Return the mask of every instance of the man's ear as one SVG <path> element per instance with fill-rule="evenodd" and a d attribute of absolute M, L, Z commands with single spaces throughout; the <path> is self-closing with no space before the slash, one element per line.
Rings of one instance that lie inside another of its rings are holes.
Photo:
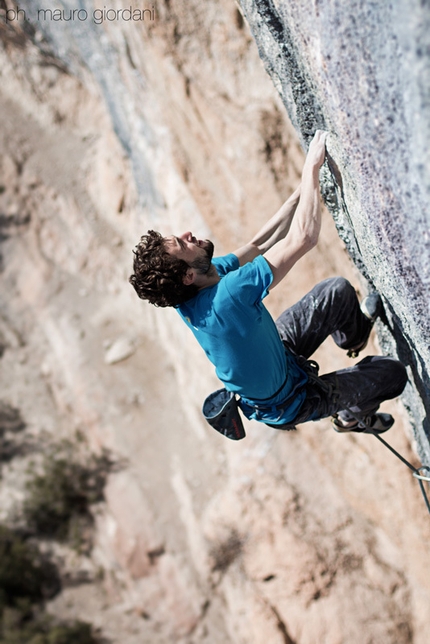
<path fill-rule="evenodd" d="M 183 278 L 182 282 L 183 280 L 184 285 L 188 285 L 186 286 L 193 284 L 195 279 L 195 273 L 194 269 L 190 268 L 188 268 L 187 272 Z"/>

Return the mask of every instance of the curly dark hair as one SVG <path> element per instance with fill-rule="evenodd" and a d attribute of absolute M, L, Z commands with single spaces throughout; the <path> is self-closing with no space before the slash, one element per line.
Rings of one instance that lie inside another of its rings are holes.
<path fill-rule="evenodd" d="M 150 229 L 147 234 L 142 236 L 140 242 L 133 251 L 134 255 L 133 268 L 134 272 L 129 279 L 139 297 L 147 300 L 152 304 L 159 307 L 176 307 L 195 296 L 198 291 L 198 287 L 194 285 L 185 285 L 182 281 L 189 267 L 186 262 L 169 254 L 165 246 L 165 241 L 161 234 Z"/>

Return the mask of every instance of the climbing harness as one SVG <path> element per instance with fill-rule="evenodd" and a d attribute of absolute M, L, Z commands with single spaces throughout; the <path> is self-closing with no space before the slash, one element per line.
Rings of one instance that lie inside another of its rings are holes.
<path fill-rule="evenodd" d="M 220 389 L 210 395 L 206 399 L 202 410 L 206 420 L 212 427 L 225 436 L 233 440 L 240 440 L 245 437 L 245 431 L 238 410 L 238 403 L 235 394 L 224 389 Z M 430 483 L 430 466 L 424 465 L 416 468 L 376 432 L 366 425 L 363 419 L 354 414 L 349 408 L 344 407 L 358 423 L 359 427 L 366 429 L 366 433 L 374 436 L 411 470 L 413 475 L 418 481 L 427 509 L 430 515 L 430 500 L 425 488 L 424 482 Z M 306 372 L 309 381 L 321 388 L 332 400 L 336 400 L 339 395 L 338 388 L 318 377 L 319 364 L 312 360 L 307 360 L 300 356 L 296 357 L 302 370 Z"/>
<path fill-rule="evenodd" d="M 289 377 L 288 361 L 290 353 L 289 352 L 285 342 L 283 342 L 286 353 L 286 375 L 282 384 L 273 395 L 265 399 L 260 399 L 252 402 L 224 388 L 218 390 L 212 393 L 205 399 L 202 410 L 203 415 L 208 423 L 216 430 L 228 438 L 234 440 L 242 440 L 246 435 L 242 420 L 239 413 L 239 408 L 243 410 L 243 406 L 247 407 L 254 410 L 256 419 L 259 420 L 259 414 L 267 410 L 275 410 L 279 412 L 279 419 L 284 412 L 285 408 L 298 394 L 307 380 L 307 374 L 298 364 L 296 368 L 302 378 L 281 403 L 273 404 L 267 402 L 276 397 L 288 383 Z"/>

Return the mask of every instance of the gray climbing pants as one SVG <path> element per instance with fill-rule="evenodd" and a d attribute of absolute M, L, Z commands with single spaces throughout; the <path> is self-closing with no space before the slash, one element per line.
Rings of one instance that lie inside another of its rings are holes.
<path fill-rule="evenodd" d="M 283 341 L 294 354 L 308 359 L 326 338 L 330 335 L 338 346 L 346 350 L 360 346 L 369 336 L 371 329 L 371 323 L 361 311 L 356 293 L 351 284 L 345 278 L 330 278 L 318 284 L 296 304 L 284 312 L 276 321 L 277 328 Z M 353 420 L 351 413 L 360 418 L 373 414 L 383 401 L 397 397 L 404 389 L 407 379 L 406 370 L 402 363 L 392 358 L 383 356 L 370 356 L 363 359 L 354 366 L 310 379 L 306 387 L 306 398 L 296 418 L 286 426 L 277 426 L 278 429 L 288 429 L 297 424 L 338 414 L 343 421 Z"/>

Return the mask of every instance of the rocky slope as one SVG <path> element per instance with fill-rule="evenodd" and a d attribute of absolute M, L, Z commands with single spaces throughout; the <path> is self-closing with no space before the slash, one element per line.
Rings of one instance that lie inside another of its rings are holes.
<path fill-rule="evenodd" d="M 261 62 L 240 10 L 229 0 L 207 3 L 167 0 L 156 4 L 156 20 L 93 22 L 93 3 L 83 2 L 88 19 L 71 21 L 40 20 L 37 2 L 19 3 L 27 18 L 0 23 L 1 311 L 1 403 L 20 411 L 27 443 L 48 435 L 58 438 L 81 431 L 93 451 L 108 447 L 121 461 L 121 469 L 109 477 L 103 506 L 98 508 L 96 542 L 90 559 L 64 553 L 65 564 L 76 574 L 82 569 L 91 583 L 68 586 L 50 606 L 50 611 L 91 621 L 112 641 L 126 644 L 327 643 L 425 644 L 429 635 L 429 521 L 416 484 L 405 467 L 370 437 L 335 435 L 327 421 L 303 426 L 297 433 L 286 434 L 248 423 L 246 440 L 236 445 L 213 433 L 200 416 L 201 400 L 218 385 L 205 359 L 173 311 L 155 310 L 137 300 L 126 280 L 131 268 L 131 249 L 149 226 L 165 232 L 187 230 L 213 238 L 220 252 L 234 248 L 254 233 L 297 183 L 303 158 L 300 145 Z M 267 302 L 274 316 L 298 298 L 319 279 L 342 272 L 363 290 L 327 212 L 321 242 Z M 9 518 L 23 499 L 24 453 L 1 467 L 2 521 Z M 389 440 L 417 464 L 406 414 L 398 402 L 387 406 L 399 418 Z M 350 363 L 328 340 L 316 357 L 325 371 Z M 346 173 L 336 135 L 331 154 L 344 175 L 345 199 L 350 209 L 355 175 Z"/>

